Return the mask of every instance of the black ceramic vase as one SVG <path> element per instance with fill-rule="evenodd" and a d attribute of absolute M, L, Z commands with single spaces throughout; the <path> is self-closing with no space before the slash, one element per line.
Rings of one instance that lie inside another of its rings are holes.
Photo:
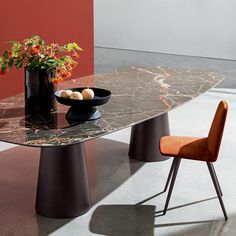
<path fill-rule="evenodd" d="M 55 90 L 56 92 L 56 87 L 52 80 L 52 78 L 55 76 L 55 72 L 49 72 L 45 70 L 30 70 L 25 69 L 25 109 L 26 115 L 35 114 L 47 114 L 56 110 L 56 103 L 54 95 Z"/>

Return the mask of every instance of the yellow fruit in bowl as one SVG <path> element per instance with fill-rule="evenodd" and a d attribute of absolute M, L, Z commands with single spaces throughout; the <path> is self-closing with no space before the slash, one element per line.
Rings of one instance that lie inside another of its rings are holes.
<path fill-rule="evenodd" d="M 70 96 L 70 99 L 77 100 L 83 100 L 83 97 L 81 93 L 77 91 L 73 92 L 72 92 Z"/>
<path fill-rule="evenodd" d="M 70 96 L 72 93 L 72 91 L 70 90 L 62 90 L 62 93 L 61 91 L 60 97 L 66 98 L 70 98 Z"/>
<path fill-rule="evenodd" d="M 92 89 L 86 88 L 87 89 L 83 89 L 82 94 L 84 100 L 90 100 L 94 98 L 94 91 Z"/>

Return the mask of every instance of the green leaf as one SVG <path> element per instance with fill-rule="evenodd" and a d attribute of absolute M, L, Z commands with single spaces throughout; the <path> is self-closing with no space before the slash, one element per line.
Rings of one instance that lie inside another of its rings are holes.
<path fill-rule="evenodd" d="M 31 57 L 29 60 L 30 63 L 34 61 L 34 57 Z"/>
<path fill-rule="evenodd" d="M 65 60 L 65 57 L 61 57 L 60 60 L 62 62 L 66 61 Z"/>
<path fill-rule="evenodd" d="M 37 35 L 33 36 L 31 38 L 39 39 L 40 37 Z"/>
<path fill-rule="evenodd" d="M 25 45 L 28 46 L 30 47 L 34 45 L 32 43 L 28 43 L 28 44 Z"/>
<path fill-rule="evenodd" d="M 12 67 L 14 63 L 14 58 L 11 58 L 8 63 L 9 67 Z"/>
<path fill-rule="evenodd" d="M 17 60 L 15 66 L 17 67 L 15 68 L 19 68 L 22 67 L 23 63 L 23 61 L 21 60 Z"/>
<path fill-rule="evenodd" d="M 43 43 L 42 39 L 41 41 L 40 39 L 38 42 L 39 45 L 42 45 Z"/>
<path fill-rule="evenodd" d="M 6 71 L 7 67 L 7 62 L 6 61 L 2 64 L 1 69 L 3 72 Z"/>
<path fill-rule="evenodd" d="M 49 68 L 56 67 L 57 66 L 57 62 L 56 61 L 52 63 L 49 63 L 47 64 Z"/>
<path fill-rule="evenodd" d="M 50 59 L 46 62 L 51 63 L 55 63 L 55 59 Z"/>
<path fill-rule="evenodd" d="M 3 55 L 3 58 L 6 59 L 8 58 L 8 51 L 6 50 Z"/>
<path fill-rule="evenodd" d="M 0 64 L 3 60 L 2 57 L 0 57 Z"/>

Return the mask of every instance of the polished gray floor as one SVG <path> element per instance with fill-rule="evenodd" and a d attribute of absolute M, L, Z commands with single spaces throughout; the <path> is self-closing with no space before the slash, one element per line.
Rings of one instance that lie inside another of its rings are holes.
<path fill-rule="evenodd" d="M 95 47 L 95 73 L 101 73 L 122 67 L 133 66 L 156 66 L 154 65 L 167 66 L 177 68 L 187 68 L 209 70 L 215 71 L 221 73 L 225 75 L 225 80 L 217 87 L 230 88 L 236 88 L 236 61 L 230 60 L 226 60 L 216 59 L 197 57 L 185 56 L 166 54 L 155 53 L 126 50 L 103 48 Z"/>
<path fill-rule="evenodd" d="M 162 235 L 195 236 L 236 235 L 236 160 L 235 156 L 236 150 L 235 140 L 236 128 L 235 122 L 236 118 L 236 88 L 226 89 L 228 81 L 223 87 L 213 89 L 194 100 L 169 113 L 172 134 L 179 135 L 206 136 L 216 107 L 221 98 L 229 102 L 229 114 L 219 158 L 215 166 L 224 194 L 224 202 L 229 215 L 229 220 L 225 222 L 205 163 L 184 160 L 181 164 L 170 204 L 170 208 L 165 216 L 160 216 L 159 212 L 163 209 L 166 193 L 161 195 L 171 163 L 171 159 L 163 162 L 153 163 L 144 163 L 127 158 L 130 129 L 126 129 L 87 143 L 87 157 L 90 185 L 93 207 L 85 215 L 72 219 L 59 220 L 38 216 L 34 212 L 35 191 L 36 187 L 39 150 L 34 148 L 6 146 L 1 142 L 0 163 L 0 235 L 40 235 L 67 236 L 88 235 L 131 236 L 136 235 L 145 236 Z M 105 71 L 108 67 L 109 59 L 100 58 L 102 54 L 110 55 L 116 58 L 110 58 L 110 67 L 117 60 L 117 55 L 109 54 L 107 50 L 96 49 L 97 67 L 104 67 L 96 70 Z M 228 75 L 234 74 L 233 62 L 229 61 L 212 60 L 212 64 L 222 62 L 220 67 L 222 71 L 226 70 Z M 160 57 L 166 56 L 173 61 L 177 60 L 175 56 L 161 54 Z M 199 68 L 206 68 L 201 60 L 199 59 Z M 174 66 L 178 67 L 177 61 Z M 223 67 L 228 63 L 227 68 Z"/>

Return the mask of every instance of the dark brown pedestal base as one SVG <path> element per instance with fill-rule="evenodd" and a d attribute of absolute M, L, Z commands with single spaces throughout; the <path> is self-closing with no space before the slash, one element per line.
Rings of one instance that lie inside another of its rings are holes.
<path fill-rule="evenodd" d="M 44 147 L 41 149 L 41 153 L 39 170 L 37 191 L 36 204 L 36 212 L 47 217 L 58 218 L 70 218 L 78 216 L 89 210 L 91 205 L 90 200 L 87 170 L 85 155 L 84 144 L 75 145 L 60 147 Z"/>
<path fill-rule="evenodd" d="M 162 156 L 159 150 L 159 141 L 160 137 L 170 134 L 169 127 L 168 117 L 168 113 L 164 114 L 154 118 L 133 126 L 132 126 L 130 142 L 129 152 L 129 156 L 132 158 L 140 161 L 151 162 L 167 160 L 170 157 L 166 157 Z"/>

